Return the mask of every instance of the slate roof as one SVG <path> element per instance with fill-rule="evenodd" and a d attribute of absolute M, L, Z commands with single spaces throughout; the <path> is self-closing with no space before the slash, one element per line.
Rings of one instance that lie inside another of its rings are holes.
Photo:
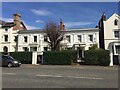
<path fill-rule="evenodd" d="M 6 24 L 5 23 L 5 22 L 1 20 L 0 21 L 0 25 Z"/>
<path fill-rule="evenodd" d="M 13 27 L 13 30 L 19 29 L 15 26 L 14 22 L 5 22 L 1 20 L 0 21 L 0 26 L 1 24 L 3 29 L 4 28 L 9 27 L 7 28 Z M 24 24 L 23 22 L 20 23 L 24 26 L 22 27 L 20 27 L 19 30 L 27 30 L 27 29 Z"/>

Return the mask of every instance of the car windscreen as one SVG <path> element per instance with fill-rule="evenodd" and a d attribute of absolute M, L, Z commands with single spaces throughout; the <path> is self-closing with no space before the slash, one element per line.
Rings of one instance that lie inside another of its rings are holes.
<path fill-rule="evenodd" d="M 10 56 L 3 56 L 3 58 L 14 60 L 14 58 Z"/>

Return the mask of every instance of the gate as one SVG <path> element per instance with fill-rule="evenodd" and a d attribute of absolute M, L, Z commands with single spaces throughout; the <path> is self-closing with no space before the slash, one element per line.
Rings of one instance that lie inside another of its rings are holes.
<path fill-rule="evenodd" d="M 118 55 L 113 55 L 113 65 L 119 65 L 119 60 Z"/>

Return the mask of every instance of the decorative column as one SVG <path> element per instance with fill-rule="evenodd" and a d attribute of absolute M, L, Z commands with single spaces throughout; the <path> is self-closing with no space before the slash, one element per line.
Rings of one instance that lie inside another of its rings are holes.
<path fill-rule="evenodd" d="M 113 66 L 113 54 L 110 50 L 110 65 L 108 66 Z"/>
<path fill-rule="evenodd" d="M 37 62 L 37 52 L 33 52 L 32 55 L 32 64 L 35 64 L 36 66 Z"/>
<path fill-rule="evenodd" d="M 110 54 L 110 65 L 108 66 L 113 66 L 113 55 L 112 48 L 114 51 L 113 44 L 111 44 L 109 48 Z"/>

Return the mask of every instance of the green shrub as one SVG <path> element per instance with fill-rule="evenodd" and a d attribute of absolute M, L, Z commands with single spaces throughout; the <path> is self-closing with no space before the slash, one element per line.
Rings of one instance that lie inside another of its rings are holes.
<path fill-rule="evenodd" d="M 98 45 L 97 44 L 93 44 L 89 49 L 90 50 L 94 50 L 98 49 Z"/>
<path fill-rule="evenodd" d="M 101 65 L 108 66 L 110 62 L 110 60 L 109 51 L 107 50 L 97 49 L 99 50 L 89 50 L 85 51 L 85 59 L 84 57 L 85 61 L 85 64 L 94 65 Z"/>
<path fill-rule="evenodd" d="M 69 51 L 48 51 L 44 52 L 43 56 L 44 64 L 58 65 L 70 65 L 73 61 L 74 59 L 75 61 L 76 57 L 77 53 L 76 55 L 77 52 L 72 50 L 67 50 Z"/>
<path fill-rule="evenodd" d="M 11 52 L 10 55 L 16 59 L 20 61 L 21 61 L 21 63 L 27 64 L 31 64 L 32 62 L 32 52 Z"/>

